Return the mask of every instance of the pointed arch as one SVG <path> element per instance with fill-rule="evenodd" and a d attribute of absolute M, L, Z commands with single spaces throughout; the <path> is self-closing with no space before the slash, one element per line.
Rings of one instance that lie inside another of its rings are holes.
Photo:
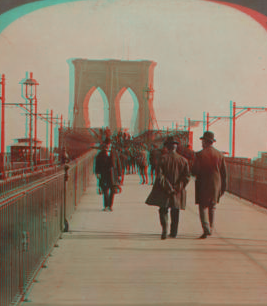
<path fill-rule="evenodd" d="M 138 99 L 134 91 L 129 86 L 128 90 L 133 100 L 133 111 L 131 119 L 130 127 L 130 131 L 132 135 L 135 131 L 136 127 L 138 124 L 138 119 L 139 103 Z"/>
<path fill-rule="evenodd" d="M 102 89 L 101 88 L 101 87 L 92 86 L 87 93 L 84 100 L 83 105 L 83 111 L 85 126 L 87 128 L 91 127 L 91 123 L 89 113 L 89 106 L 90 100 L 92 96 L 96 90 L 98 91 L 101 97 L 103 102 L 104 120 L 104 126 L 108 126 L 109 122 L 108 123 L 109 118 L 108 109 L 108 101 L 106 95 Z"/>
<path fill-rule="evenodd" d="M 138 115 L 139 104 L 138 99 L 131 87 L 123 87 L 119 92 L 116 97 L 115 100 L 116 116 L 118 121 L 117 124 L 118 128 L 120 129 L 123 127 L 121 115 L 121 106 L 122 108 L 121 102 L 122 100 L 124 95 L 128 92 L 132 100 L 132 109 L 129 108 L 129 119 L 130 123 L 129 128 L 130 133 L 133 134 L 136 126 L 136 123 Z"/>

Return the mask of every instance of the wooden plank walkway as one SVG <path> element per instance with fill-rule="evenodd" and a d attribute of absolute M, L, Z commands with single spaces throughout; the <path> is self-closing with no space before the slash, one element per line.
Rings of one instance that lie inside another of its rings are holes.
<path fill-rule="evenodd" d="M 159 221 L 157 208 L 148 206 L 143 203 L 151 189 L 151 185 L 140 185 L 138 175 L 127 175 L 122 193 L 115 196 L 114 212 L 102 212 L 102 196 L 96 195 L 96 181 L 94 180 L 82 199 L 70 223 L 70 232 L 63 234 L 63 239 L 59 240 L 59 247 L 55 248 L 48 262 L 47 268 L 42 270 L 29 292 L 30 303 L 23 302 L 22 306 L 60 306 L 67 305 L 80 306 L 84 305 L 105 306 L 151 306 L 236 305 L 267 305 L 267 211 L 229 194 L 225 195 L 217 208 L 214 235 L 205 240 L 198 239 L 202 232 L 198 214 L 198 208 L 194 203 L 194 184 L 192 180 L 187 188 L 188 192 L 187 210 L 181 212 L 178 239 L 160 240 L 161 229 Z"/>

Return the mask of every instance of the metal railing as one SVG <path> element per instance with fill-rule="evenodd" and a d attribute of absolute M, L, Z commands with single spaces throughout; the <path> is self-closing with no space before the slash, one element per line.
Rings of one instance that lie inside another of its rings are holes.
<path fill-rule="evenodd" d="M 267 208 L 267 166 L 261 165 L 254 165 L 247 162 L 236 161 L 228 159 L 226 159 L 227 171 L 227 191 L 238 196 L 254 203 L 262 206 Z"/>
<path fill-rule="evenodd" d="M 36 182 L 31 184 L 11 193 L 0 201 L 0 306 L 14 305 L 27 300 L 27 291 L 35 276 L 41 268 L 45 267 L 45 262 L 47 257 L 65 229 L 64 218 L 69 220 L 83 193 L 89 184 L 89 179 L 92 172 L 95 152 L 92 151 L 73 161 L 69 165 L 69 170 L 65 172 L 63 167 L 57 172 Z"/>
<path fill-rule="evenodd" d="M 34 172 L 29 171 L 29 168 L 23 168 L 15 170 L 11 170 L 5 173 L 7 174 L 4 180 L 0 180 L 0 199 L 6 196 L 11 192 L 13 192 L 19 188 L 23 187 L 28 184 L 34 182 L 39 179 L 43 179 L 43 178 L 51 175 L 56 173 L 60 171 L 62 171 L 62 167 L 59 167 L 59 165 L 43 165 L 37 167 Z"/>

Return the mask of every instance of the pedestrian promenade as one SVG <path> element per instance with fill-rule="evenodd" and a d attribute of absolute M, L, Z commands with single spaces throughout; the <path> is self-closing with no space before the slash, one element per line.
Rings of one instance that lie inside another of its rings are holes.
<path fill-rule="evenodd" d="M 70 223 L 70 231 L 63 234 L 63 239 L 58 240 L 58 246 L 53 251 L 47 262 L 47 268 L 42 269 L 29 292 L 28 298 L 31 302 L 23 302 L 22 306 L 60 306 L 67 305 L 80 306 L 84 305 L 105 306 L 156 306 L 235 305 L 267 305 L 267 211 L 227 193 L 217 207 L 214 235 L 206 239 L 198 239 L 202 232 L 198 214 L 198 208 L 194 203 L 194 183 L 192 179 L 187 189 L 187 209 L 180 214 L 179 233 L 176 239 L 160 240 L 161 230 L 157 208 L 143 204 L 152 187 L 151 185 L 140 185 L 138 175 L 126 175 L 122 193 L 115 196 L 113 212 L 102 212 L 102 196 L 96 194 L 96 181 L 92 180 L 91 186 L 84 195 Z"/>

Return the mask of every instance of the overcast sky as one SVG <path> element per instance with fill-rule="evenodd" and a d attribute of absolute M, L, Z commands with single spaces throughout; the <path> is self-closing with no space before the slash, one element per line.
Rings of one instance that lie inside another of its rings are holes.
<path fill-rule="evenodd" d="M 73 58 L 96 59 L 151 60 L 156 61 L 154 84 L 155 93 L 154 100 L 154 107 L 159 126 L 171 127 L 172 121 L 182 124 L 185 118 L 196 120 L 203 120 L 203 111 L 209 112 L 211 116 L 229 116 L 230 100 L 235 101 L 238 106 L 267 106 L 267 32 L 252 18 L 230 7 L 198 0 L 120 0 L 116 1 L 76 1 L 72 3 L 65 3 L 42 8 L 23 15 L 8 26 L 0 33 L 0 74 L 5 73 L 7 81 L 6 91 L 7 103 L 22 102 L 20 82 L 28 71 L 32 71 L 34 77 L 41 84 L 38 88 L 38 113 L 52 108 L 55 114 L 62 115 L 67 120 L 69 113 L 69 105 L 73 96 L 73 88 L 69 88 L 69 67 L 66 60 Z M 259 151 L 267 151 L 266 133 L 267 127 L 267 113 L 249 113 L 237 119 L 236 156 L 256 157 Z M 9 107 L 6 114 L 6 140 L 9 145 L 14 138 L 25 137 L 25 116 L 21 110 Z M 215 123 L 210 129 L 214 131 L 217 141 L 216 146 L 221 150 L 229 152 L 229 120 Z M 89 104 L 90 119 L 92 126 L 103 126 L 103 102 L 99 93 L 95 92 Z M 130 124 L 133 102 L 130 93 L 126 91 L 121 101 L 122 122 L 127 128 Z M 201 126 L 194 129 L 194 150 L 200 149 L 199 139 L 203 131 Z M 45 123 L 38 122 L 38 137 L 45 141 Z M 29 4 L 16 9 L 21 12 L 33 4 Z"/>

